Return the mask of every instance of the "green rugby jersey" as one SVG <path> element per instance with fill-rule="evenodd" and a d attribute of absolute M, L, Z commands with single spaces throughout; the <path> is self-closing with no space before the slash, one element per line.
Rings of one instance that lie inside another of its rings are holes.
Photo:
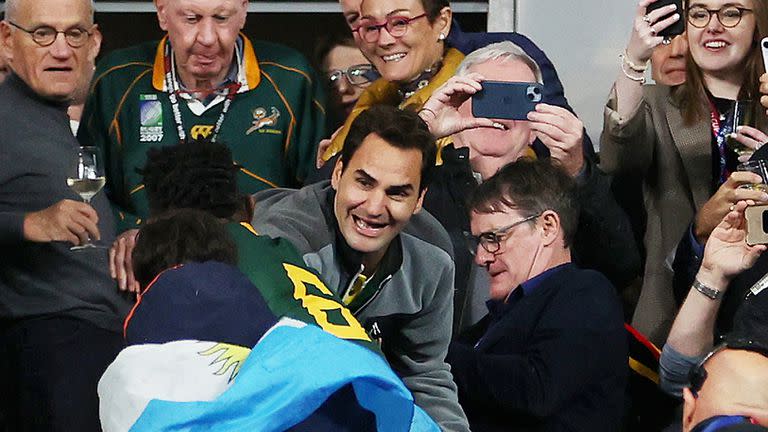
<path fill-rule="evenodd" d="M 348 309 L 343 305 L 337 295 L 325 285 L 314 271 L 308 268 L 294 246 L 288 240 L 259 235 L 248 223 L 228 223 L 227 228 L 237 247 L 239 268 L 261 292 L 271 310 L 278 316 L 285 316 L 316 325 L 324 330 L 341 338 L 357 342 L 379 352 L 378 344 L 373 343 L 361 325 Z"/>
<path fill-rule="evenodd" d="M 231 147 L 235 162 L 241 167 L 238 177 L 239 191 L 250 194 L 267 188 L 300 186 L 308 174 L 313 170 L 317 143 L 323 138 L 325 121 L 323 88 L 305 58 L 296 51 L 281 45 L 257 41 L 251 42 L 242 35 L 237 54 L 240 66 L 236 71 L 240 86 L 224 118 L 217 140 Z M 118 214 L 118 232 L 134 227 L 150 214 L 140 175 L 135 170 L 144 166 L 148 148 L 155 146 L 175 145 L 180 141 L 165 80 L 166 38 L 159 42 L 151 42 L 110 53 L 99 63 L 85 108 L 78 137 L 82 145 L 94 145 L 102 148 L 107 178 L 106 190 Z M 198 115 L 191 110 L 188 101 L 179 96 L 179 109 L 184 132 L 193 138 L 211 135 L 225 105 L 224 100 L 208 107 Z"/>

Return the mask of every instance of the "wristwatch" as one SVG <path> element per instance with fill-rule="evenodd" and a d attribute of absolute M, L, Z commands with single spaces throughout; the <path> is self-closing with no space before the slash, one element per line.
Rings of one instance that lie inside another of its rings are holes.
<path fill-rule="evenodd" d="M 723 298 L 723 291 L 718 290 L 704 284 L 697 279 L 695 279 L 693 283 L 693 287 L 699 292 L 709 298 L 713 300 L 717 300 Z"/>

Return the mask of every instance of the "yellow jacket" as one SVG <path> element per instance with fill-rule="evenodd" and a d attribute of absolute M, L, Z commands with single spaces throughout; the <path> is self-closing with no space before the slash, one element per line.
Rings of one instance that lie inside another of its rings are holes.
<path fill-rule="evenodd" d="M 398 91 L 399 86 L 395 83 L 380 79 L 371 84 L 361 95 L 351 113 L 329 147 L 322 156 L 323 160 L 327 161 L 340 152 L 352 122 L 359 114 L 372 106 L 381 104 L 396 105 L 402 109 L 406 108 L 416 110 L 421 108 L 437 88 L 443 84 L 454 75 L 455 71 L 465 56 L 455 48 L 450 48 L 445 54 L 442 67 L 424 88 L 420 89 L 401 103 Z M 440 148 L 446 143 L 439 139 L 438 144 Z"/>

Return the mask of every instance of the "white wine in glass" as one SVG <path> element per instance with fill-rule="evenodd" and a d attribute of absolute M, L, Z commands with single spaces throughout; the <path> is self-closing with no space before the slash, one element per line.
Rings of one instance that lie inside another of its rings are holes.
<path fill-rule="evenodd" d="M 102 189 L 105 184 L 105 177 L 101 176 L 94 179 L 67 178 L 67 185 L 80 196 L 86 203 L 90 203 L 90 200 Z"/>
<path fill-rule="evenodd" d="M 77 157 L 75 172 L 72 177 L 67 178 L 67 185 L 76 193 L 80 196 L 85 203 L 90 204 L 91 200 L 105 185 L 105 177 L 98 147 L 79 147 Z M 71 247 L 70 250 L 79 250 L 89 248 L 103 248 L 92 243 L 89 237 L 86 242 L 80 245 Z"/>

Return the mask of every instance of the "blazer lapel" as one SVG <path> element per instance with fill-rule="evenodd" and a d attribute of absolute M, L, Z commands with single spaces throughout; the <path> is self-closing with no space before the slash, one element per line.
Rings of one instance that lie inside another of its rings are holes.
<path fill-rule="evenodd" d="M 666 104 L 666 116 L 670 132 L 676 147 L 681 158 L 687 180 L 696 208 L 700 208 L 711 196 L 712 172 L 711 130 L 709 122 L 696 122 L 692 125 L 688 126 L 684 124 L 680 108 L 674 105 L 668 96 Z"/>
<path fill-rule="evenodd" d="M 505 335 L 503 322 L 497 322 L 492 324 L 487 328 L 486 332 L 475 345 L 475 349 L 481 351 L 486 351 L 497 343 L 499 339 Z"/>
<path fill-rule="evenodd" d="M 506 336 L 510 336 L 510 329 L 514 328 L 514 323 L 522 318 L 519 315 L 523 313 L 521 310 L 517 310 L 516 313 L 506 313 L 497 321 L 493 322 L 489 315 L 487 315 L 488 321 L 484 334 L 478 341 L 475 346 L 476 349 L 482 351 L 487 351 L 499 342 L 503 338 Z M 517 301 L 524 301 L 524 299 L 520 299 Z M 523 336 L 519 334 L 515 336 Z"/>

